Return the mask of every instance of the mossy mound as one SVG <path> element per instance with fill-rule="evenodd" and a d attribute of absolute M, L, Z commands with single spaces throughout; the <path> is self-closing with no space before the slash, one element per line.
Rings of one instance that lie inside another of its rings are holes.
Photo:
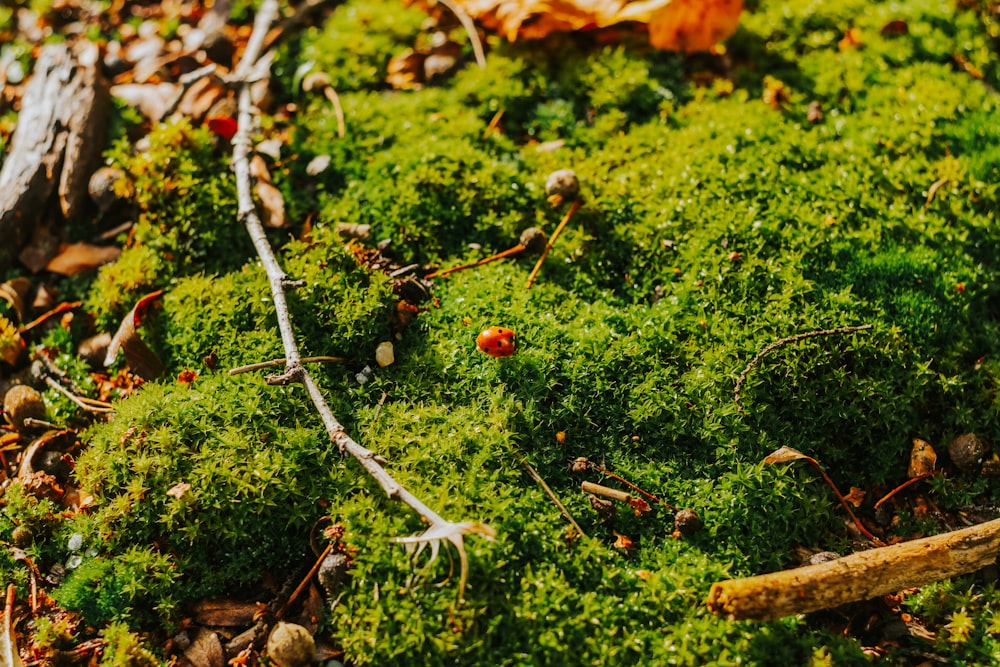
<path fill-rule="evenodd" d="M 354 550 L 348 586 L 324 624 L 353 664 L 861 664 L 863 644 L 801 617 L 760 624 L 733 623 L 711 615 L 703 603 L 713 581 L 793 566 L 796 548 L 855 549 L 834 499 L 810 469 L 762 464 L 765 455 L 786 444 L 817 458 L 842 487 L 888 490 L 905 479 L 912 437 L 926 438 L 942 453 L 951 437 L 974 430 L 986 442 L 1000 443 L 1000 234 L 1000 122 L 998 24 L 989 7 L 922 1 L 876 4 L 842 0 L 830 3 L 761 2 L 747 13 L 724 58 L 653 53 L 639 45 L 601 46 L 587 34 L 513 46 L 494 40 L 487 69 L 465 67 L 440 86 L 395 93 L 382 85 L 389 57 L 418 40 L 422 15 L 381 2 L 350 2 L 284 52 L 275 69 L 299 105 L 288 154 L 273 174 L 292 210 L 319 212 L 304 241 L 274 233 L 286 273 L 305 282 L 289 298 L 304 353 L 346 358 L 313 372 L 351 436 L 388 460 L 394 477 L 449 519 L 483 521 L 498 531 L 496 542 L 467 539 L 471 571 L 464 602 L 457 603 L 446 557 L 422 571 L 389 538 L 419 532 L 422 524 L 334 449 L 300 389 L 267 387 L 259 376 L 227 377 L 227 368 L 283 356 L 265 278 L 239 233 L 226 158 L 206 132 L 181 125 L 159 127 L 141 157 L 119 145 L 111 158 L 140 175 L 143 219 L 132 246 L 90 289 L 91 309 L 111 323 L 150 289 L 167 288 L 162 307 L 143 327 L 173 377 L 186 368 L 201 375 L 189 386 L 162 379 L 119 405 L 113 422 L 93 427 L 77 473 L 96 507 L 58 533 L 80 532 L 97 551 L 56 593 L 94 622 L 127 621 L 138 627 L 181 620 L 183 604 L 212 594 L 252 592 L 266 573 L 282 580 L 309 558 L 309 528 L 325 514 L 343 523 Z M 581 180 L 583 205 L 552 249 L 533 288 L 524 288 L 534 258 L 514 258 L 434 280 L 433 304 L 401 328 L 390 278 L 364 269 L 333 231 L 336 222 L 367 224 L 388 257 L 429 273 L 511 247 L 526 226 L 552 230 L 566 211 L 546 202 L 544 179 L 558 168 L 573 168 Z M 1000 648 L 994 585 L 971 576 L 926 587 L 906 604 L 937 633 L 935 639 L 908 638 L 886 649 L 892 661 L 934 654 L 960 664 L 989 664 Z M 674 537 L 674 514 L 661 507 L 639 517 L 626 506 L 602 518 L 582 493 L 570 462 L 579 456 L 598 463 L 676 505 L 697 509 L 705 528 L 689 537 Z M 951 471 L 929 488 L 944 511 L 1000 501 L 996 482 Z M 327 98 L 298 94 L 293 74 L 304 59 L 332 77 L 348 122 L 342 139 Z M 863 324 L 870 330 L 801 340 L 776 349 L 747 373 L 739 407 L 733 387 L 750 360 L 770 343 L 797 333 Z M 476 333 L 493 324 L 518 332 L 518 354 L 497 360 L 475 350 Z M 573 535 L 557 509 L 521 464 L 533 464 L 588 535 Z M 396 363 L 356 379 L 385 340 L 394 342 Z M 305 165 L 329 155 L 329 168 L 310 176 Z M 900 529 L 921 519 L 905 508 L 897 511 Z M 37 550 L 39 558 L 63 558 L 54 542 Z M 634 549 L 616 548 L 616 533 L 632 538 Z"/>

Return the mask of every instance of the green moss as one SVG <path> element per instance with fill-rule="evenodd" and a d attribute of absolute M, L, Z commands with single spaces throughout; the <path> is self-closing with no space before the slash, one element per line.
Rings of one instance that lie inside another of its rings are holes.
<path fill-rule="evenodd" d="M 144 153 L 120 143 L 110 155 L 135 178 L 142 218 L 122 261 L 103 269 L 87 303 L 101 322 L 114 322 L 146 291 L 166 287 L 161 309 L 147 317 L 142 332 L 168 365 L 168 379 L 189 367 L 200 375 L 190 388 L 166 379 L 117 404 L 115 419 L 89 430 L 77 477 L 97 502 L 38 548 L 40 562 L 64 561 L 66 538 L 77 531 L 95 551 L 60 587 L 58 597 L 96 622 L 126 618 L 134 627 L 178 621 L 180 604 L 211 595 L 257 590 L 264 572 L 283 580 L 308 554 L 308 528 L 326 513 L 344 524 L 354 556 L 345 594 L 324 625 L 355 664 L 862 664 L 861 645 L 803 617 L 762 624 L 731 623 L 711 615 L 702 603 L 713 581 L 793 566 L 797 547 L 853 550 L 838 503 L 809 467 L 760 463 L 766 454 L 786 444 L 817 458 L 841 488 L 887 489 L 904 480 L 912 436 L 922 436 L 943 452 L 952 436 L 971 431 L 1000 443 L 998 150 L 997 95 L 954 57 L 959 54 L 996 86 L 995 20 L 983 6 L 963 11 L 946 2 L 867 3 L 845 0 L 829 3 L 759 3 L 729 43 L 727 59 L 650 53 L 637 46 L 597 46 L 586 34 L 534 44 L 493 44 L 487 70 L 468 66 L 443 85 L 405 93 L 384 90 L 384 64 L 418 37 L 422 14 L 351 2 L 284 51 L 283 82 L 307 59 L 331 77 L 344 105 L 348 132 L 342 139 L 327 100 L 304 98 L 275 178 L 297 215 L 317 212 L 308 239 L 284 244 L 279 256 L 288 275 L 304 283 L 288 296 L 303 353 L 344 357 L 345 362 L 315 368 L 316 379 L 349 433 L 390 461 L 390 470 L 409 490 L 450 519 L 484 521 L 499 531 L 495 543 L 469 538 L 470 584 L 459 606 L 446 557 L 411 567 L 392 538 L 424 527 L 330 445 L 301 387 L 268 387 L 257 373 L 229 378 L 225 369 L 283 356 L 265 279 L 237 225 L 226 155 L 205 131 L 180 124 L 158 127 Z M 581 177 L 583 205 L 551 251 L 532 290 L 523 288 L 535 258 L 516 257 L 434 281 L 433 300 L 408 329 L 390 324 L 398 297 L 388 276 L 364 270 L 333 231 L 336 222 L 367 223 L 388 256 L 427 272 L 510 247 L 526 226 L 552 230 L 566 211 L 545 201 L 545 176 L 566 166 Z M 992 585 L 962 578 L 926 587 L 907 604 L 938 636 L 890 648 L 890 659 L 904 661 L 929 651 L 970 664 L 988 664 L 998 647 Z M 673 538 L 673 514 L 659 507 L 642 517 L 623 507 L 606 519 L 596 515 L 580 488 L 568 462 L 584 455 L 677 505 L 697 509 L 705 529 L 684 539 Z M 946 512 L 1000 499 L 996 482 L 953 473 L 922 486 Z M 800 332 L 864 323 L 871 331 L 802 340 L 774 349 L 746 374 L 740 412 L 732 392 L 748 361 L 770 343 Z M 497 360 L 476 352 L 475 334 L 490 324 L 514 328 L 518 354 Z M 573 538 L 552 502 L 520 465 L 522 457 L 535 467 L 587 533 Z M 396 361 L 361 384 L 356 377 L 386 339 L 394 342 Z M 901 513 L 899 529 L 942 530 L 936 522 Z M 329 155 L 330 167 L 313 177 L 305 166 L 318 155 Z M 52 346 L 68 350 L 77 332 L 53 334 Z M 617 531 L 637 541 L 630 553 L 614 547 Z M 781 82 L 783 96 L 775 106 L 763 98 Z M 838 45 L 853 26 L 863 44 Z M 882 30 L 894 20 L 906 21 L 907 32 Z M 824 117 L 808 118 L 814 100 Z"/>

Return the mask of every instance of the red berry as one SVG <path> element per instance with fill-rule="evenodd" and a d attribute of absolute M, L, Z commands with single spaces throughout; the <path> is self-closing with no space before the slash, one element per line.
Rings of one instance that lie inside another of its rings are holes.
<path fill-rule="evenodd" d="M 516 352 L 515 337 L 515 333 L 510 329 L 502 327 L 489 327 L 481 332 L 477 337 L 476 342 L 479 349 L 486 354 L 493 357 L 507 357 L 512 355 Z"/>

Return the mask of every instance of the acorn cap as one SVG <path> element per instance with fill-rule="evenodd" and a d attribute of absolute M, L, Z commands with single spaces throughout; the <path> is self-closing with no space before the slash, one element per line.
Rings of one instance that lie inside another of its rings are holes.
<path fill-rule="evenodd" d="M 565 201 L 573 201 L 578 197 L 580 188 L 578 179 L 574 171 L 570 169 L 562 169 L 551 173 L 546 182 L 546 194 L 549 200 L 553 205 L 557 206 Z"/>
<path fill-rule="evenodd" d="M 304 626 L 281 621 L 274 627 L 268 637 L 266 650 L 268 656 L 272 663 L 278 667 L 304 667 L 312 662 L 315 656 L 315 643 L 312 636 Z"/>
<path fill-rule="evenodd" d="M 46 415 L 46 409 L 42 395 L 32 387 L 25 385 L 15 385 L 9 389 L 4 397 L 3 407 L 7 420 L 19 432 L 30 428 L 24 424 L 24 420 L 28 418 L 42 420 Z"/>

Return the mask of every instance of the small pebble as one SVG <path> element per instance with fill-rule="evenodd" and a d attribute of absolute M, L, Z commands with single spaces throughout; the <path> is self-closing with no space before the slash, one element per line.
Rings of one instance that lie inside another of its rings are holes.
<path fill-rule="evenodd" d="M 379 344 L 376 349 L 375 358 L 378 365 L 383 368 L 390 365 L 395 362 L 393 344 L 387 341 Z"/>
<path fill-rule="evenodd" d="M 961 470 L 967 472 L 979 472 L 984 458 L 988 451 L 988 447 L 973 433 L 968 433 L 956 437 L 949 445 L 948 449 L 951 460 Z"/>

